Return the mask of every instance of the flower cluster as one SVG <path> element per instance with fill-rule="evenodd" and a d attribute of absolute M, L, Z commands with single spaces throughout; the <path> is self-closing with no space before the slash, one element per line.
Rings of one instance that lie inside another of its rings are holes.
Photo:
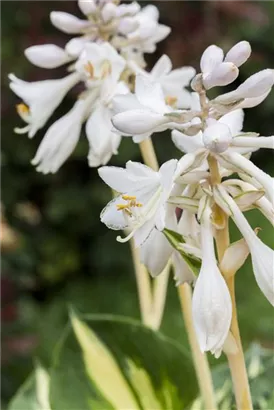
<path fill-rule="evenodd" d="M 172 68 L 172 63 L 165 54 L 161 57 L 150 72 L 145 70 L 144 54 L 155 51 L 156 44 L 169 34 L 169 28 L 158 23 L 158 12 L 155 6 L 140 7 L 137 3 L 118 4 L 107 0 L 78 0 L 79 7 L 87 18 L 82 20 L 63 12 L 51 12 L 51 21 L 59 29 L 67 33 L 79 35 L 68 42 L 64 49 L 51 45 L 34 46 L 26 50 L 25 55 L 35 65 L 50 69 L 67 63 L 70 74 L 62 79 L 28 83 L 10 75 L 12 89 L 26 104 L 18 104 L 18 112 L 28 126 L 16 132 L 27 132 L 30 138 L 44 125 L 69 90 L 80 81 L 86 86 L 70 111 L 50 126 L 32 162 L 43 173 L 56 172 L 73 150 L 79 138 L 82 125 L 86 121 L 86 132 L 90 147 L 88 158 L 90 166 L 105 165 L 118 149 L 122 136 L 131 137 L 135 143 L 142 143 L 155 132 L 171 130 L 171 140 L 183 154 L 179 159 L 169 159 L 156 171 L 141 163 L 128 161 L 125 168 L 106 166 L 99 168 L 99 175 L 117 194 L 101 213 L 101 221 L 112 230 L 125 230 L 125 237 L 118 236 L 117 240 L 124 243 L 132 237 L 136 247 L 140 248 L 141 259 L 153 277 L 159 275 L 172 259 L 176 284 L 193 283 L 193 319 L 201 350 L 210 351 L 218 357 L 224 349 L 237 349 L 230 330 L 232 314 L 232 302 L 226 282 L 243 264 L 250 252 L 255 277 L 259 287 L 270 303 L 274 304 L 273 251 L 261 241 L 244 216 L 245 211 L 256 208 L 273 224 L 273 179 L 250 161 L 251 154 L 260 148 L 274 149 L 274 136 L 261 136 L 253 132 L 243 132 L 244 109 L 258 105 L 267 97 L 274 83 L 274 70 L 266 69 L 252 75 L 234 90 L 210 99 L 208 91 L 215 87 L 231 84 L 239 75 L 239 67 L 247 61 L 251 53 L 249 42 L 241 41 L 224 54 L 223 50 L 215 45 L 209 46 L 202 55 L 198 75 L 192 67 Z M 214 242 L 231 217 L 244 238 L 224 248 L 217 263 Z M 172 231 L 178 239 L 175 246 L 168 238 Z M 191 260 L 200 266 L 198 274 L 192 267 Z M 186 89 L 190 84 L 192 93 Z"/>

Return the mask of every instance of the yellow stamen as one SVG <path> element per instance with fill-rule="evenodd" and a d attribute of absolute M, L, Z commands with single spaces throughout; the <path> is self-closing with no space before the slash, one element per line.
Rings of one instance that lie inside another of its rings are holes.
<path fill-rule="evenodd" d="M 123 210 L 127 209 L 129 205 L 127 204 L 117 204 L 116 206 L 118 211 L 121 210 Z"/>
<path fill-rule="evenodd" d="M 144 205 L 142 203 L 138 203 L 138 202 L 134 205 L 137 207 L 142 207 Z"/>
<path fill-rule="evenodd" d="M 106 60 L 102 63 L 101 68 L 101 79 L 103 79 L 110 75 L 112 72 L 112 68 L 111 64 L 109 60 Z"/>
<path fill-rule="evenodd" d="M 91 62 L 89 61 L 88 60 L 87 64 L 84 65 L 84 67 L 86 71 L 89 75 L 92 80 L 94 77 L 94 68 Z"/>
<path fill-rule="evenodd" d="M 28 106 L 26 104 L 22 103 L 18 104 L 16 106 L 17 111 L 19 115 L 29 114 L 29 110 L 30 111 Z"/>
<path fill-rule="evenodd" d="M 136 200 L 136 196 L 124 195 L 122 195 L 122 199 L 127 200 Z"/>
<path fill-rule="evenodd" d="M 174 107 L 177 103 L 178 99 L 175 97 L 169 96 L 168 95 L 165 99 L 166 104 L 172 107 Z"/>

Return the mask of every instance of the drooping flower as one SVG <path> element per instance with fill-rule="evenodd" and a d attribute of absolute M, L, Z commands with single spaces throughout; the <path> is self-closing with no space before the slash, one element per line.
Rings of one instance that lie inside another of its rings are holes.
<path fill-rule="evenodd" d="M 224 279 L 217 265 L 214 248 L 212 229 L 210 218 L 211 211 L 208 205 L 203 213 L 201 224 L 201 236 L 202 266 L 198 278 L 195 285 L 192 304 L 193 314 L 193 321 L 201 351 L 211 351 L 217 358 L 220 355 L 225 341 L 228 335 L 232 316 L 232 305 L 230 295 Z"/>

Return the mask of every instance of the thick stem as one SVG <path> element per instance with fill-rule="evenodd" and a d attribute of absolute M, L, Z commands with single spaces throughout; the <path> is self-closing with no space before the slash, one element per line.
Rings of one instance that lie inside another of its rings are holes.
<path fill-rule="evenodd" d="M 159 167 L 153 144 L 150 138 L 146 138 L 148 139 L 143 140 L 139 145 L 143 160 L 145 164 L 153 169 L 153 170 L 158 171 Z"/>
<path fill-rule="evenodd" d="M 214 390 L 209 366 L 206 355 L 201 352 L 193 324 L 192 317 L 192 293 L 191 288 L 189 284 L 186 283 L 178 287 L 178 291 L 183 315 L 186 328 L 191 349 L 198 382 L 200 388 L 201 394 L 204 404 L 204 408 L 207 410 L 212 410 L 217 408 L 215 403 Z"/>
<path fill-rule="evenodd" d="M 253 409 L 248 379 L 244 357 L 240 335 L 237 316 L 237 310 L 235 296 L 235 283 L 234 285 L 235 275 L 229 277 L 226 281 L 230 294 L 232 303 L 232 318 L 230 330 L 236 341 L 238 348 L 238 352 L 233 354 L 227 354 L 227 357 L 230 369 L 233 384 L 237 407 L 238 410 L 251 410 Z M 223 229 L 216 229 L 215 236 L 218 258 L 219 262 L 223 259 L 224 254 L 230 243 L 228 218 L 222 210 L 222 209 L 218 207 L 218 213 L 222 216 L 225 223 Z M 220 183 L 221 180 L 216 159 L 209 156 L 208 161 L 211 174 L 211 183 L 214 184 Z"/>
<path fill-rule="evenodd" d="M 150 323 L 150 327 L 156 330 L 159 329 L 162 321 L 165 306 L 167 291 L 169 276 L 171 267 L 171 263 L 169 262 L 159 276 L 155 281 L 155 285 L 153 289 L 153 298 L 154 302 L 153 307 L 153 314 Z"/>

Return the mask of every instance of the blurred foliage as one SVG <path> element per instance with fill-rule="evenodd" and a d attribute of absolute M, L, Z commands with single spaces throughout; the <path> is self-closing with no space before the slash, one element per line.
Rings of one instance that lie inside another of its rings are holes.
<path fill-rule="evenodd" d="M 3 370 L 2 395 L 4 405 L 32 369 L 32 357 L 36 353 L 47 365 L 53 348 L 67 320 L 67 306 L 71 303 L 82 312 L 121 314 L 138 318 L 138 305 L 129 248 L 114 241 L 117 233 L 109 231 L 100 222 L 98 214 L 110 197 L 110 193 L 100 180 L 95 169 L 90 169 L 87 164 L 87 141 L 83 135 L 74 154 L 56 175 L 46 176 L 37 173 L 30 163 L 45 131 L 41 130 L 32 141 L 23 135 L 14 135 L 13 128 L 20 123 L 14 108 L 18 100 L 8 88 L 7 73 L 12 72 L 28 81 L 62 77 L 64 69 L 44 70 L 31 66 L 24 57 L 23 50 L 30 45 L 48 43 L 64 45 L 68 37 L 50 25 L 48 15 L 51 10 L 61 10 L 80 15 L 76 2 L 51 1 L 13 2 L 1 2 L 2 14 L 2 200 L 6 227 L 14 235 L 3 249 L 2 268 L 2 366 Z M 253 50 L 252 59 L 242 67 L 238 83 L 254 71 L 273 66 L 274 44 L 274 2 L 246 1 L 191 1 L 177 2 L 162 1 L 154 3 L 160 8 L 162 22 L 172 27 L 172 34 L 159 47 L 155 55 L 147 57 L 150 67 L 163 52 L 171 56 L 175 67 L 188 64 L 198 67 L 200 55 L 209 44 L 215 43 L 227 49 L 238 41 L 245 39 L 251 42 Z M 237 297 L 241 330 L 245 347 L 253 340 L 259 340 L 264 346 L 273 347 L 273 316 L 271 308 L 261 294 L 256 284 L 249 263 L 237 274 Z M 182 345 L 188 346 L 174 286 L 170 286 L 162 331 Z M 274 92 L 262 105 L 246 112 L 245 129 L 268 135 L 273 134 Z M 171 143 L 168 133 L 153 137 L 160 162 L 181 155 Z M 127 159 L 140 160 L 139 148 L 126 138 L 118 155 L 110 163 L 123 166 Z M 248 214 L 252 226 L 262 226 L 260 237 L 269 244 L 273 238 L 268 223 L 258 212 L 253 211 Z M 255 163 L 268 172 L 273 172 L 271 154 L 264 149 L 253 155 Z M 69 110 L 75 97 L 73 90 L 54 115 L 51 122 Z M 239 237 L 238 233 L 233 226 L 233 237 Z"/>

